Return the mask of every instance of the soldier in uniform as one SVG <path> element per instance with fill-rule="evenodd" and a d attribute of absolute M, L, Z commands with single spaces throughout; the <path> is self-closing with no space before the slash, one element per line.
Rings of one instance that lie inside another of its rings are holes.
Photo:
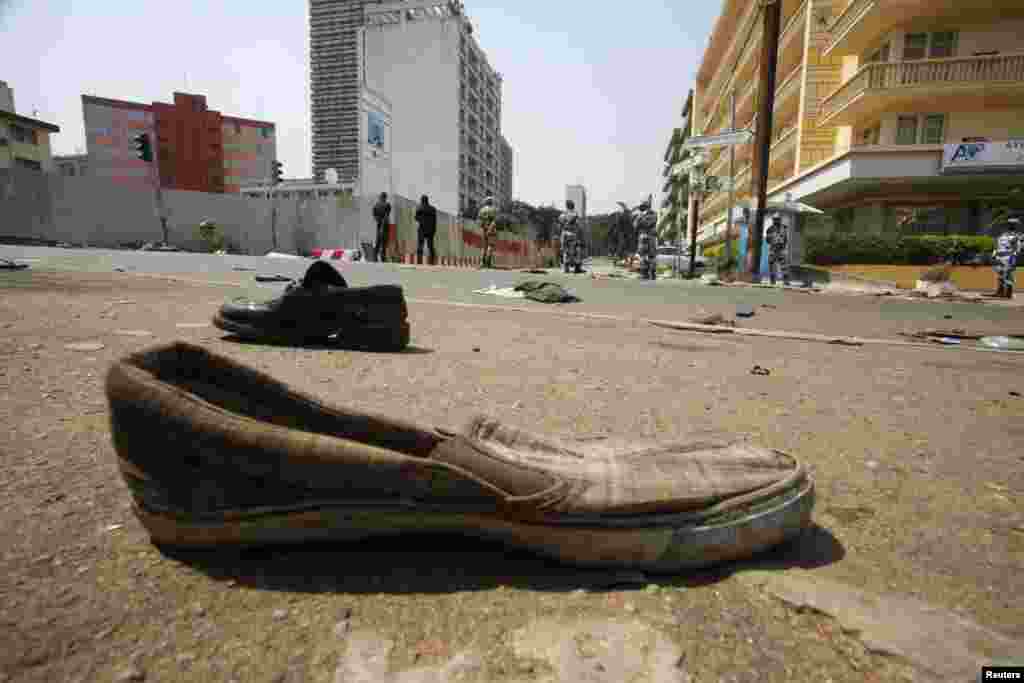
<path fill-rule="evenodd" d="M 638 245 L 637 252 L 641 260 L 640 269 L 642 279 L 656 280 L 657 250 L 657 238 L 656 233 L 657 217 L 651 206 L 649 199 L 639 205 L 633 212 L 633 224 L 638 236 Z"/>
<path fill-rule="evenodd" d="M 578 214 L 575 210 L 575 206 L 573 200 L 566 200 L 566 209 L 559 217 L 559 223 L 561 227 L 561 249 L 564 272 L 569 273 L 571 268 L 577 274 L 583 273 L 582 265 L 583 257 L 583 248 L 581 236 L 579 230 Z"/>
<path fill-rule="evenodd" d="M 478 212 L 478 217 L 481 226 L 483 238 L 483 254 L 480 268 L 494 268 L 494 253 L 495 243 L 497 236 L 497 227 L 496 223 L 497 213 L 493 197 L 486 197 L 483 205 Z"/>
<path fill-rule="evenodd" d="M 995 297 L 1012 299 L 1015 282 L 1015 271 L 1019 257 L 1024 248 L 1024 239 L 1021 234 L 1021 218 L 1013 217 L 1008 220 L 1008 230 L 998 237 L 993 255 L 993 267 L 997 273 L 998 281 Z"/>
<path fill-rule="evenodd" d="M 766 232 L 765 239 L 769 249 L 768 256 L 769 276 L 771 285 L 776 284 L 776 274 L 780 275 L 784 285 L 788 285 L 788 237 L 785 226 L 781 222 L 780 216 L 774 215 Z"/>

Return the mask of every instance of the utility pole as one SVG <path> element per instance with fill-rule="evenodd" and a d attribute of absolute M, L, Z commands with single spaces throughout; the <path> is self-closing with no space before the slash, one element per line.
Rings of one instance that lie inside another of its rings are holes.
<path fill-rule="evenodd" d="M 729 150 L 730 157 L 729 166 L 729 203 L 724 251 L 726 263 L 730 262 L 732 253 L 731 246 L 731 234 L 733 227 L 734 199 L 735 169 L 735 146 L 730 145 Z M 731 93 L 731 119 L 730 130 L 736 131 L 736 95 L 734 87 Z"/>
<path fill-rule="evenodd" d="M 755 281 L 760 280 L 760 267 L 762 248 L 764 218 L 766 214 L 767 191 L 772 137 L 773 113 L 775 94 L 781 7 L 781 0 L 761 0 L 764 13 L 763 20 L 762 52 L 760 67 L 760 84 L 761 94 L 754 152 L 756 170 L 758 179 L 756 212 L 753 223 L 750 227 L 748 248 L 746 258 L 746 270 Z"/>
<path fill-rule="evenodd" d="M 163 205 L 163 198 L 159 173 L 154 158 L 152 141 L 147 133 L 143 132 L 136 135 L 132 138 L 137 158 L 146 163 L 149 176 L 154 188 L 154 210 L 161 223 L 162 233 L 162 244 L 167 245 L 169 239 L 166 212 Z"/>
<path fill-rule="evenodd" d="M 277 186 L 281 183 L 282 177 L 282 165 L 280 161 L 275 160 L 271 162 L 271 206 L 272 210 L 271 221 L 272 243 L 272 248 L 275 252 L 278 248 L 276 227 L 277 213 Z"/>

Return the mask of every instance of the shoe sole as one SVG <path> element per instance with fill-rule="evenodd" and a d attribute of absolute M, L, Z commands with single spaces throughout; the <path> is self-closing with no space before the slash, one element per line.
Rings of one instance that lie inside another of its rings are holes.
<path fill-rule="evenodd" d="M 213 323 L 217 328 L 246 340 L 251 340 L 298 344 L 325 339 L 336 334 L 345 345 L 362 349 L 389 351 L 400 351 L 408 346 L 411 335 L 409 322 L 404 321 L 397 325 L 393 323 L 379 324 L 347 324 L 340 328 L 315 334 L 297 334 L 293 332 L 250 325 L 222 317 L 219 313 L 213 317 Z"/>
<path fill-rule="evenodd" d="M 734 513 L 731 517 L 695 525 L 679 516 L 650 516 L 598 525 L 560 525 L 527 523 L 487 514 L 443 512 L 405 507 L 318 504 L 301 509 L 251 511 L 226 513 L 216 521 L 192 521 L 146 510 L 135 502 L 135 512 L 156 545 L 187 548 L 280 545 L 329 541 L 354 541 L 371 537 L 415 533 L 453 533 L 501 541 L 510 547 L 524 549 L 573 565 L 589 567 L 611 567 L 663 572 L 693 569 L 747 557 L 797 537 L 809 526 L 814 500 L 814 483 L 808 478 L 799 487 Z"/>

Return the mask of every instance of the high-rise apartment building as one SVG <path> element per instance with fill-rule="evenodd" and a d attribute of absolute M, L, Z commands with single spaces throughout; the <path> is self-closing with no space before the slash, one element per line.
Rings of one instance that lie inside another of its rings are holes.
<path fill-rule="evenodd" d="M 378 93 L 390 103 L 390 145 L 391 187 L 396 194 L 416 199 L 426 193 L 437 207 L 453 214 L 491 195 L 498 199 L 510 194 L 511 178 L 506 175 L 512 155 L 504 153 L 500 132 L 502 80 L 478 45 L 461 2 L 432 0 L 382 3 L 365 0 L 310 0 L 311 76 L 314 177 L 320 178 L 327 168 L 337 168 L 342 181 L 354 181 L 367 173 L 360 130 L 376 130 L 360 120 L 368 115 L 359 104 L 367 91 Z"/>
<path fill-rule="evenodd" d="M 133 138 L 140 133 L 147 133 L 150 138 L 157 171 L 163 188 L 219 193 L 237 193 L 242 186 L 264 183 L 269 176 L 271 161 L 277 157 L 273 123 L 223 115 L 207 108 L 206 98 L 201 95 L 174 93 L 174 104 L 155 102 L 147 104 L 83 95 L 82 99 L 87 145 L 89 174 L 94 177 L 105 177 L 119 183 L 143 186 L 152 184 L 151 165 L 138 159 Z"/>
<path fill-rule="evenodd" d="M 312 137 L 312 155 L 314 179 L 322 181 L 327 168 L 336 169 L 342 182 L 354 182 L 360 175 L 360 143 L 359 134 L 360 96 L 362 84 L 362 50 L 359 34 L 365 22 L 364 8 L 368 5 L 379 4 L 379 0 L 309 0 L 311 125 Z"/>
<path fill-rule="evenodd" d="M 920 0 L 780 0 L 782 13 L 770 158 L 769 201 L 791 197 L 826 211 L 823 221 L 838 230 L 972 233 L 984 228 L 995 206 L 1024 204 L 1024 7 L 1019 0 L 996 0 L 985 4 Z M 762 32 L 761 3 L 756 0 L 725 0 L 697 74 L 692 115 L 694 134 L 709 135 L 732 128 L 731 100 L 736 99 L 736 129 L 756 126 Z M 699 240 L 706 246 L 722 239 L 729 194 L 718 191 L 701 205 Z M 737 199 L 750 198 L 752 143 L 737 147 Z M 711 150 L 709 175 L 728 176 L 728 147 Z"/>
<path fill-rule="evenodd" d="M 575 210 L 580 214 L 581 218 L 586 216 L 587 206 L 586 191 L 584 185 L 566 185 L 566 200 L 574 201 Z"/>
<path fill-rule="evenodd" d="M 513 196 L 513 179 L 514 165 L 513 150 L 510 144 L 503 135 L 501 137 L 501 159 L 502 167 L 500 179 L 500 183 L 501 187 L 500 192 L 502 202 L 506 204 L 512 200 Z"/>

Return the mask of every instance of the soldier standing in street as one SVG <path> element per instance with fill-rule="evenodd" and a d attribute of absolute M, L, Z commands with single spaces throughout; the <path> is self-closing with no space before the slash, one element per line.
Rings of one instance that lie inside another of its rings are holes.
<path fill-rule="evenodd" d="M 575 203 L 571 200 L 566 200 L 566 209 L 559 217 L 559 223 L 561 227 L 561 247 L 564 273 L 574 272 L 578 274 L 583 273 L 582 264 L 582 254 L 583 246 L 579 230 L 578 215 L 575 209 Z"/>
<path fill-rule="evenodd" d="M 1024 240 L 1021 235 L 1021 217 L 1013 217 L 1008 219 L 1008 230 L 998 237 L 993 255 L 993 267 L 997 274 L 998 282 L 995 297 L 1012 299 L 1015 282 L 1015 271 L 1019 257 L 1024 247 Z"/>
<path fill-rule="evenodd" d="M 638 236 L 638 243 L 637 252 L 641 260 L 640 265 L 641 279 L 656 280 L 657 250 L 657 238 L 656 233 L 657 217 L 651 206 L 650 199 L 640 204 L 633 212 L 633 224 Z"/>
<path fill-rule="evenodd" d="M 495 206 L 493 197 L 488 196 L 485 200 L 483 205 L 478 212 L 478 217 L 481 226 L 483 239 L 483 253 L 480 268 L 494 268 L 494 251 L 497 234 L 496 217 L 497 219 L 497 210 Z"/>
<path fill-rule="evenodd" d="M 783 284 L 788 286 L 788 237 L 785 226 L 781 222 L 780 216 L 776 215 L 772 217 L 772 221 L 766 232 L 765 239 L 769 247 L 768 260 L 770 282 L 773 286 L 776 282 L 776 272 L 780 274 Z"/>
<path fill-rule="evenodd" d="M 386 251 L 390 220 L 391 206 L 387 199 L 387 192 L 381 192 L 378 200 L 373 209 L 373 213 L 376 223 L 376 243 L 374 249 L 374 258 L 379 262 L 384 262 L 386 259 Z"/>
<path fill-rule="evenodd" d="M 436 265 L 435 243 L 434 245 L 437 225 L 437 212 L 435 207 L 430 205 L 428 196 L 424 194 L 421 198 L 421 204 L 416 211 L 415 218 L 418 224 L 417 237 L 417 264 L 423 264 L 424 244 L 429 248 L 429 265 Z"/>

